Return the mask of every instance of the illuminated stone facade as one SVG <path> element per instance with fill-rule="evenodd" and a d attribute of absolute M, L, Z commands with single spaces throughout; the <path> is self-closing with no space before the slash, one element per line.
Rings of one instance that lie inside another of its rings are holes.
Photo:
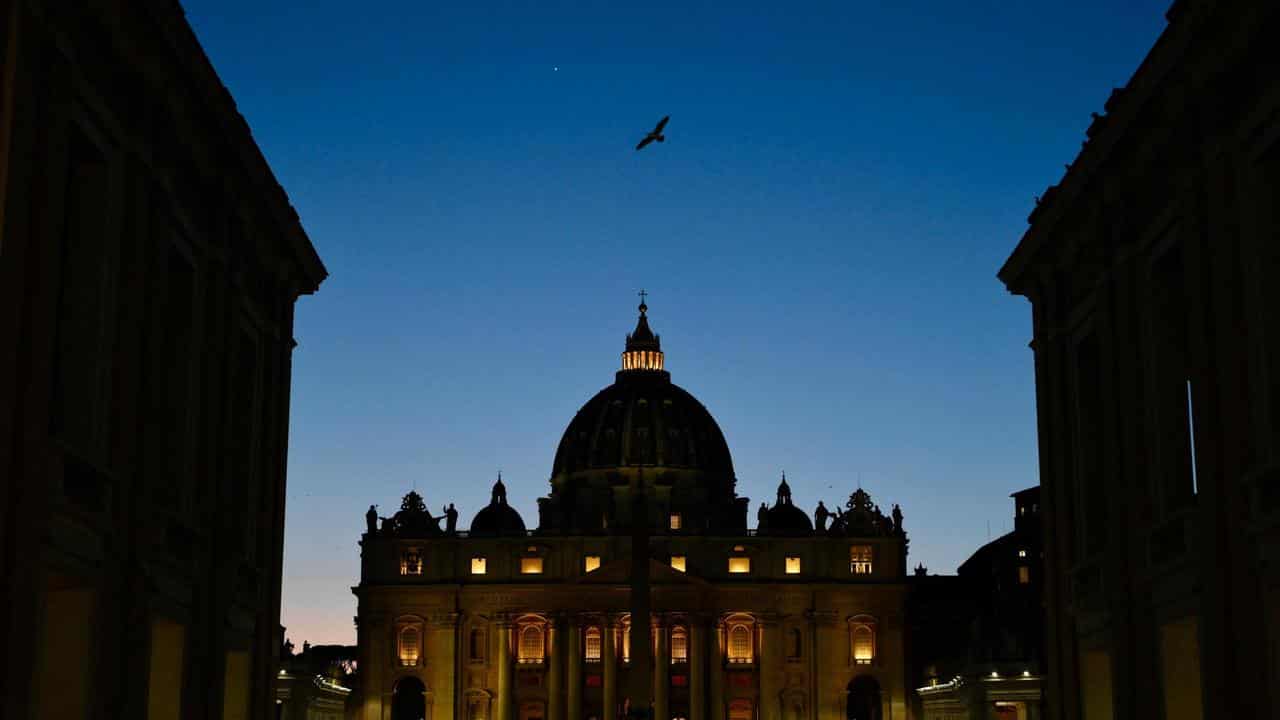
<path fill-rule="evenodd" d="M 794 504 L 784 477 L 773 505 L 758 508 L 755 529 L 747 529 L 748 500 L 737 496 L 731 458 L 718 426 L 701 404 L 672 383 L 643 307 L 615 383 L 586 403 L 566 429 L 555 459 L 549 496 L 539 500 L 539 526 L 529 531 L 506 497 L 501 478 L 466 533 L 455 530 L 456 517 L 431 518 L 418 494 L 410 492 L 393 518 L 378 518 L 371 507 L 362 547 L 358 626 L 361 691 L 353 699 L 362 720 L 425 718 L 432 720 L 615 720 L 626 708 L 630 673 L 650 674 L 655 720 L 876 720 L 907 717 L 904 630 L 906 538 L 896 505 L 887 517 L 861 489 L 829 514 L 824 504 L 815 522 Z M 652 667 L 632 668 L 630 659 L 631 508 L 638 492 L 648 507 Z"/>
<path fill-rule="evenodd" d="M 294 305 L 300 295 L 315 292 L 326 272 L 293 210 L 175 2 L 0 0 L 0 496 L 0 718 L 264 719 L 275 717 L 275 701 Z"/>

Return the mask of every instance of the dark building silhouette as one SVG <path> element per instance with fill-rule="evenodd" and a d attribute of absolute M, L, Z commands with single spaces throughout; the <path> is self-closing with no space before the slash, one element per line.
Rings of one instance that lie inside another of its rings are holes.
<path fill-rule="evenodd" d="M 72 2 L 0 1 L 0 492 L 0 718 L 269 718 L 275 714 L 285 476 L 294 302 L 324 279 L 325 267 L 175 2 L 163 0 Z"/>
<path fill-rule="evenodd" d="M 672 381 L 643 304 L 636 329 L 628 336 L 615 381 L 586 402 L 564 430 L 552 468 L 549 495 L 539 500 L 539 520 L 532 530 L 508 502 L 506 484 L 498 479 L 488 505 L 476 512 L 468 530 L 450 532 L 416 492 L 408 493 L 392 518 L 367 517 L 361 544 L 358 629 L 360 692 L 356 717 L 362 720 L 415 720 L 420 717 L 487 720 L 615 720 L 652 702 L 654 720 L 884 720 L 905 717 L 909 700 L 904 647 L 907 537 L 898 507 L 886 514 L 859 488 L 816 528 L 783 477 L 773 502 L 755 512 L 756 527 L 748 528 L 749 500 L 738 496 L 729 447 L 710 411 Z M 631 620 L 649 614 L 649 626 Z"/>
<path fill-rule="evenodd" d="M 1045 538 L 1049 718 L 1263 718 L 1280 714 L 1280 575 L 1276 560 L 1280 513 L 1280 181 L 1280 4 L 1183 0 L 1168 9 L 1168 26 L 1125 87 L 1115 90 L 1089 127 L 1083 148 L 1062 179 L 1039 198 L 1025 235 L 998 274 L 1008 289 L 1031 300 Z"/>
<path fill-rule="evenodd" d="M 990 718 L 1001 720 L 1038 720 L 1042 715 L 1044 652 L 1043 571 L 1043 537 L 1039 511 L 1039 486 L 1013 493 L 1015 517 L 1014 530 L 982 546 L 960 566 L 956 576 L 930 576 L 919 567 L 913 578 L 908 613 L 913 631 L 910 642 L 917 699 L 915 709 L 922 720 L 956 720 Z"/>

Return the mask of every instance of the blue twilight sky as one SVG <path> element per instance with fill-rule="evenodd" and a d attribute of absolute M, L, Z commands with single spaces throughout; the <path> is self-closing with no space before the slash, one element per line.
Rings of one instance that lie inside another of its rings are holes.
<path fill-rule="evenodd" d="M 1034 196 L 1060 177 L 1112 87 L 1126 82 L 1164 25 L 1165 0 L 1026 2 L 642 3 L 339 2 L 335 0 L 184 0 L 191 22 L 332 273 L 318 294 L 298 302 L 282 620 L 294 642 L 353 642 L 359 535 L 370 502 L 389 514 L 414 483 L 434 510 L 452 500 L 468 525 L 501 468 L 516 507 L 533 526 L 560 434 L 579 406 L 612 379 L 643 286 L 675 381 L 698 397 L 718 419 L 732 450 L 741 494 L 770 502 L 783 469 L 804 509 L 845 499 L 859 481 L 885 509 L 900 502 L 911 539 L 911 563 L 951 573 L 974 549 L 1012 525 L 1010 492 L 1038 483 L 1029 305 L 1000 286 L 994 274 L 1019 239 Z M 634 152 L 634 143 L 664 114 L 671 114 L 667 143 Z"/>

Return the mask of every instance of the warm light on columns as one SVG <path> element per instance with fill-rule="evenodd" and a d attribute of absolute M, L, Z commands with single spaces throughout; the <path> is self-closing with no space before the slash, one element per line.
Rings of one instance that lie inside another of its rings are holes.
<path fill-rule="evenodd" d="M 633 350 L 622 353 L 622 370 L 640 370 L 659 371 L 664 369 L 664 354 L 660 351 L 648 351 Z"/>

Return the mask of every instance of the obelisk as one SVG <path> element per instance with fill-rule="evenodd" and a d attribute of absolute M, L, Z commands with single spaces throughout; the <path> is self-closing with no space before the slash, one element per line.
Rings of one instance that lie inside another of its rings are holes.
<path fill-rule="evenodd" d="M 653 678 L 650 618 L 649 528 L 647 499 L 644 490 L 643 475 L 639 470 L 632 494 L 631 520 L 632 529 L 630 607 L 630 660 L 628 697 L 630 711 L 628 720 L 649 720 L 652 716 L 651 702 Z"/>

